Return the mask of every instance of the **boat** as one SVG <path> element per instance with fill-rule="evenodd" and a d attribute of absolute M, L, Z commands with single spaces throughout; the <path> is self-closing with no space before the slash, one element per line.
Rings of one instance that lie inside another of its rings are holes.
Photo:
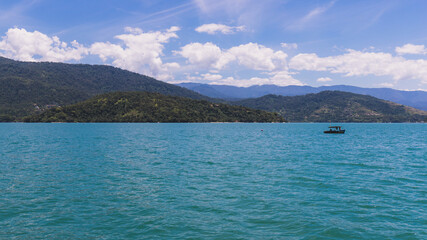
<path fill-rule="evenodd" d="M 329 130 L 325 131 L 324 132 L 324 133 L 331 134 L 344 134 L 345 132 L 345 130 L 340 128 L 342 127 L 340 126 L 329 126 Z"/>

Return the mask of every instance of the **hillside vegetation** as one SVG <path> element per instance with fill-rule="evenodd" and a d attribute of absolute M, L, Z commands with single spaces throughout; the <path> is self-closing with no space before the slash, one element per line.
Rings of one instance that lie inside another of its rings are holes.
<path fill-rule="evenodd" d="M 225 102 L 225 100 L 213 99 L 199 94 L 188 89 L 163 82 L 146 76 L 109 66 L 99 65 L 52 63 L 20 62 L 0 57 L 0 122 L 21 120 L 25 116 L 34 115 L 26 119 L 30 121 L 94 121 L 109 122 L 113 121 L 162 122 L 206 122 L 227 121 L 259 122 L 284 121 L 280 118 L 275 120 L 270 115 L 264 112 L 232 107 L 222 104 L 215 104 L 210 102 Z M 295 122 L 327 122 L 331 121 L 350 122 L 412 122 L 427 121 L 425 112 L 368 96 L 345 92 L 331 91 L 327 91 L 319 93 L 301 96 L 289 97 L 270 95 L 258 98 L 241 100 L 229 103 L 272 112 L 278 112 L 287 120 Z M 290 91 L 295 94 L 308 88 L 292 86 L 288 88 L 277 90 L 277 86 L 262 86 L 247 88 L 230 87 L 214 89 L 203 85 L 204 91 L 216 96 L 227 97 L 230 93 L 241 94 L 246 94 L 247 90 L 254 90 L 256 94 L 271 91 Z M 159 93 L 158 95 L 127 93 L 133 91 Z M 117 94 L 104 95 L 102 101 L 96 96 L 100 94 L 122 92 Z M 414 97 L 418 102 L 422 93 Z M 149 101 L 154 101 L 157 105 L 150 106 Z M 121 102 L 120 98 L 129 100 L 125 103 Z M 186 98 L 170 98 L 162 95 L 178 97 Z M 191 100 L 205 100 L 205 102 L 192 101 Z M 80 109 L 82 105 L 89 109 Z M 37 120 L 36 114 L 41 114 Z M 406 93 L 401 96 L 406 98 Z M 106 107 L 112 107 L 111 111 Z M 68 110 L 73 109 L 74 113 Z M 123 105 L 124 109 L 119 107 Z"/>
<path fill-rule="evenodd" d="M 25 122 L 282 122 L 285 120 L 277 114 L 264 111 L 251 109 L 244 107 L 213 103 L 203 100 L 196 100 L 180 97 L 167 96 L 156 93 L 140 92 L 117 92 L 100 95 L 80 103 L 68 106 L 50 109 L 40 114 L 24 118 Z"/>
<path fill-rule="evenodd" d="M 210 99 L 185 88 L 165 83 L 146 76 L 109 66 L 80 64 L 21 62 L 0 57 L 0 121 L 9 121 L 19 117 L 39 112 L 49 107 L 58 105 L 62 106 L 79 102 L 85 100 L 98 94 L 117 91 L 138 91 L 157 92 L 167 95 L 180 96 L 195 99 Z"/>
<path fill-rule="evenodd" d="M 315 94 L 309 94 L 301 96 L 285 97 L 287 96 L 267 95 L 259 98 L 247 99 L 233 102 L 232 104 L 279 113 L 288 121 L 293 122 L 393 122 L 427 122 L 427 112 L 379 99 L 370 96 L 338 91 L 325 91 Z"/>

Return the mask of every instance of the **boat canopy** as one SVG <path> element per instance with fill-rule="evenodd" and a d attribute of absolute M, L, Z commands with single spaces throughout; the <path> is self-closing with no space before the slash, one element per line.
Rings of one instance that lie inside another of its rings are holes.
<path fill-rule="evenodd" d="M 341 129 L 340 128 L 342 127 L 340 126 L 329 126 L 329 128 Z"/>

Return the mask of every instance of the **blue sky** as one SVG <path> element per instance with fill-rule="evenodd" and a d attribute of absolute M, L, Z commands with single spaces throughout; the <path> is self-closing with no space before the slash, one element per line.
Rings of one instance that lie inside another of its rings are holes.
<path fill-rule="evenodd" d="M 121 0 L 90 0 L 1 0 L 0 5 L 0 55 L 22 61 L 49 61 L 74 63 L 107 64 L 151 76 L 170 83 L 193 82 L 246 86 L 267 84 L 286 85 L 307 85 L 314 86 L 343 84 L 365 87 L 388 87 L 407 90 L 427 90 L 427 0 L 303 0 L 233 0 L 179 0 L 169 1 Z"/>

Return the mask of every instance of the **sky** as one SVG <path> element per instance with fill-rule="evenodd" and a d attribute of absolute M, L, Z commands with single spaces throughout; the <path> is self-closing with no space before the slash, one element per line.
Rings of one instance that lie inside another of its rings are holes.
<path fill-rule="evenodd" d="M 427 1 L 422 0 L 220 0 L 73 0 L 0 0 L 0 56 L 22 61 L 39 61 L 92 64 L 105 64 L 144 74 L 169 83 L 191 82 L 240 86 L 272 84 L 283 86 L 292 85 L 322 86 L 329 85 L 349 85 L 373 88 L 385 87 L 403 90 L 427 90 Z"/>

